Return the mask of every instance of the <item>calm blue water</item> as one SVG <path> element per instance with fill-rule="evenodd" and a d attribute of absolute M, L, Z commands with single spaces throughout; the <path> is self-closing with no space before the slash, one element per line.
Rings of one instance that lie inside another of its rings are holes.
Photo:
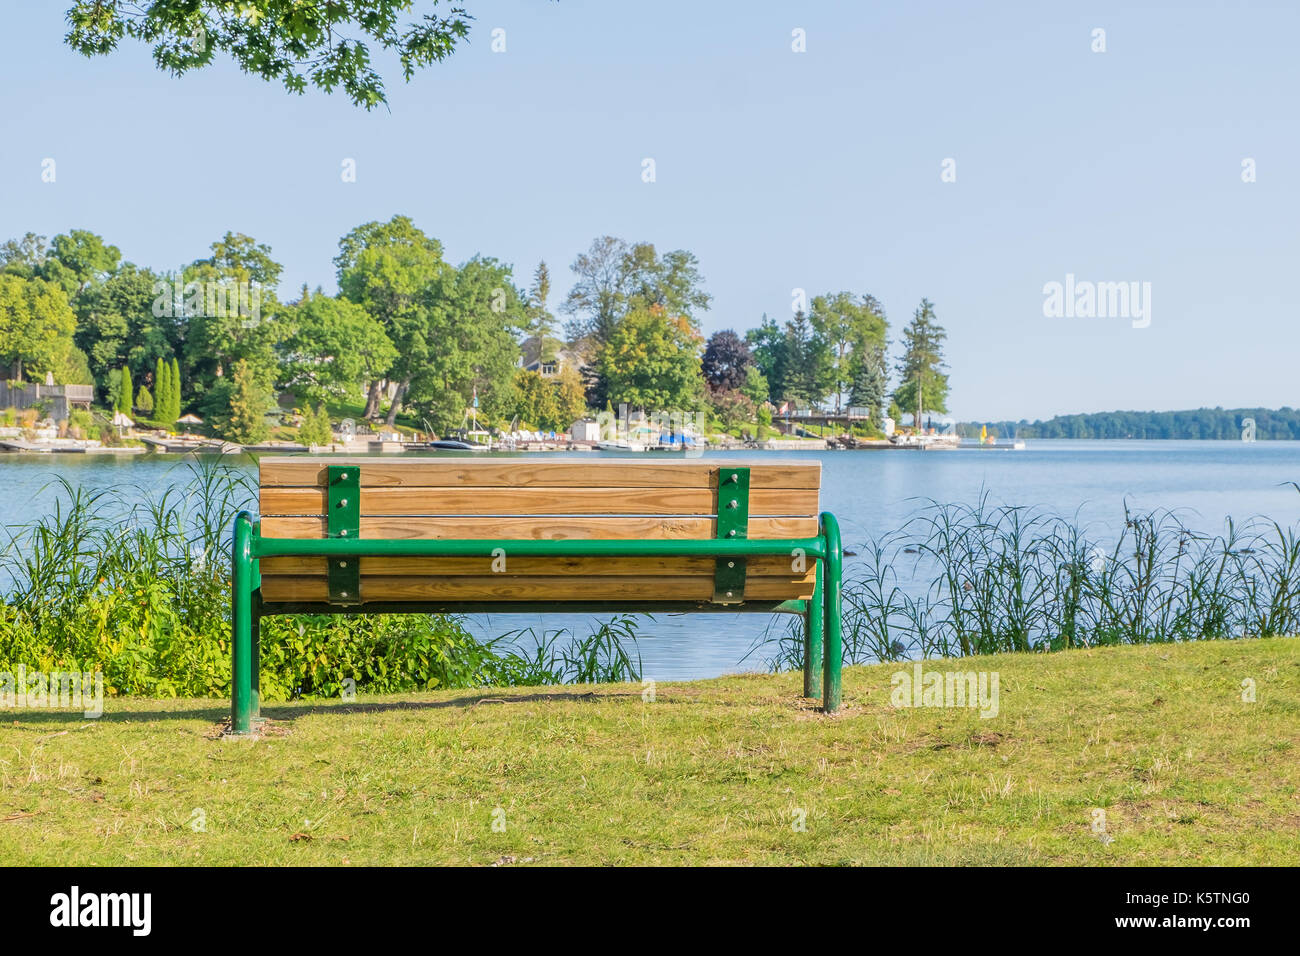
<path fill-rule="evenodd" d="M 963 450 L 948 452 L 891 451 L 762 453 L 754 457 L 819 458 L 823 463 L 823 508 L 839 516 L 848 550 L 897 528 L 928 499 L 949 502 L 974 502 L 984 490 L 993 502 L 1036 506 L 1065 515 L 1076 515 L 1099 534 L 1121 523 L 1125 500 L 1136 510 L 1177 509 L 1186 524 L 1201 531 L 1219 531 L 1228 516 L 1240 519 L 1263 515 L 1287 525 L 1300 525 L 1300 494 L 1286 482 L 1300 481 L 1300 442 L 1031 441 L 1024 451 Z M 188 476 L 176 457 L 148 455 L 114 460 L 76 456 L 0 456 L 0 525 L 21 522 L 51 509 L 59 491 L 50 486 L 56 475 L 91 489 L 117 488 L 155 494 Z M 642 627 L 640 645 L 645 677 L 662 680 L 698 678 L 763 667 L 762 652 L 741 663 L 770 620 L 765 615 L 743 614 L 660 615 Z M 585 634 L 592 620 L 580 615 L 495 615 L 473 618 L 471 628 L 488 637 L 527 627 L 536 629 L 566 627 Z"/>

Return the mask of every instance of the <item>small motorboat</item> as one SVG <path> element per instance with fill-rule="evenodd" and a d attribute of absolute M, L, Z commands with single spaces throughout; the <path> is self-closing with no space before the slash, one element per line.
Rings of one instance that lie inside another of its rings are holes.
<path fill-rule="evenodd" d="M 601 440 L 596 443 L 596 447 L 601 450 L 624 452 L 645 452 L 647 448 L 646 444 L 642 442 L 625 439 L 618 439 L 616 440 Z"/>

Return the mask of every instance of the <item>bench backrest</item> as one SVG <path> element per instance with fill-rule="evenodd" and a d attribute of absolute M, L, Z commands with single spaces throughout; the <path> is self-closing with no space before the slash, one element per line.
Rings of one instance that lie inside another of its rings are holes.
<path fill-rule="evenodd" d="M 820 463 L 795 461 L 729 461 L 711 458 L 675 460 L 493 458 L 489 459 L 265 457 L 260 462 L 260 534 L 266 538 L 330 538 L 330 468 L 356 482 L 355 533 L 361 539 L 711 539 L 718 536 L 719 476 L 723 475 L 723 508 L 729 503 L 728 466 L 748 469 L 748 538 L 807 538 L 818 534 Z M 714 596 L 715 561 L 709 558 L 653 557 L 552 558 L 506 557 L 503 570 L 490 559 L 465 557 L 361 558 L 359 570 L 361 601 L 708 601 Z M 322 602 L 329 599 L 326 558 L 277 557 L 261 561 L 263 598 L 275 602 Z M 783 600 L 810 597 L 815 581 L 812 565 L 795 571 L 789 556 L 748 558 L 744 596 L 754 600 Z"/>

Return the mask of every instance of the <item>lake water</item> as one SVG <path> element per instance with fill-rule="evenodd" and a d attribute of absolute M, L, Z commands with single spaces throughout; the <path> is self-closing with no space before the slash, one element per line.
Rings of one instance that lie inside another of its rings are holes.
<path fill-rule="evenodd" d="M 778 457 L 821 459 L 823 463 L 822 509 L 834 512 L 840 520 L 847 550 L 898 528 L 929 499 L 945 502 L 974 502 L 985 491 L 993 503 L 1037 506 L 1059 514 L 1074 515 L 1101 535 L 1122 523 L 1124 503 L 1137 510 L 1176 509 L 1187 525 L 1202 531 L 1219 531 L 1227 517 L 1242 519 L 1262 515 L 1288 526 L 1300 525 L 1300 494 L 1286 483 L 1300 480 L 1300 442 L 1056 441 L 1031 441 L 1023 451 L 971 449 L 943 452 L 886 451 L 759 453 L 752 456 L 763 462 Z M 34 456 L 0 455 L 0 524 L 20 523 L 50 510 L 59 492 L 50 485 L 57 475 L 90 489 L 117 488 L 155 494 L 188 476 L 178 457 L 150 455 L 130 457 Z M 660 680 L 700 678 L 765 667 L 762 650 L 744 659 L 771 620 L 764 614 L 659 615 L 639 630 L 645 677 Z M 585 634 L 593 621 L 583 615 L 494 615 L 472 618 L 470 627 L 480 634 L 493 636 L 527 627 L 537 629 L 563 627 Z"/>

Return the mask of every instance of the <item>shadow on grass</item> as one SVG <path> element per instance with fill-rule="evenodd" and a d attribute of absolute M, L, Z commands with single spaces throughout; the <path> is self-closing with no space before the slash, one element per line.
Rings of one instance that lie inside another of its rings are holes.
<path fill-rule="evenodd" d="M 642 698 L 642 691 L 580 692 L 555 690 L 500 697 L 482 692 L 445 700 L 412 701 L 408 700 L 376 701 L 309 700 L 268 704 L 262 707 L 260 716 L 274 722 L 290 722 L 306 716 L 329 713 L 344 715 L 407 711 L 470 710 L 482 706 L 568 701 L 637 700 Z M 67 709 L 11 709 L 0 712 L 0 732 L 6 729 L 44 730 L 48 728 L 79 729 L 83 725 L 103 723 L 113 725 L 167 721 L 199 721 L 211 724 L 229 724 L 231 715 L 229 703 L 213 699 L 210 706 L 193 708 L 183 706 L 198 699 L 177 699 L 175 709 L 107 711 L 98 718 L 87 718 L 82 711 Z M 798 711 L 821 711 L 820 699 L 796 696 L 789 700 Z M 729 700 L 721 698 L 710 700 L 711 705 L 753 706 L 748 699 Z M 659 695 L 661 700 L 672 700 L 661 688 Z M 695 697 L 687 696 L 676 700 L 695 701 Z M 130 698 L 117 699 L 129 702 Z"/>
<path fill-rule="evenodd" d="M 593 701 L 624 698 L 640 698 L 640 692 L 597 693 L 593 692 L 544 692 L 516 696 L 498 697 L 481 694 L 440 701 L 384 701 L 368 702 L 310 701 L 264 705 L 260 715 L 273 721 L 292 721 L 302 717 L 325 713 L 352 714 L 439 710 L 456 708 L 468 710 L 480 706 L 520 704 L 548 701 Z M 157 710 L 107 711 L 99 718 L 87 718 L 81 711 L 41 709 L 8 710 L 0 713 L 0 727 L 41 729 L 90 723 L 119 724 L 164 721 L 198 721 L 220 723 L 230 719 L 230 707 L 214 701 L 212 707 Z"/>

